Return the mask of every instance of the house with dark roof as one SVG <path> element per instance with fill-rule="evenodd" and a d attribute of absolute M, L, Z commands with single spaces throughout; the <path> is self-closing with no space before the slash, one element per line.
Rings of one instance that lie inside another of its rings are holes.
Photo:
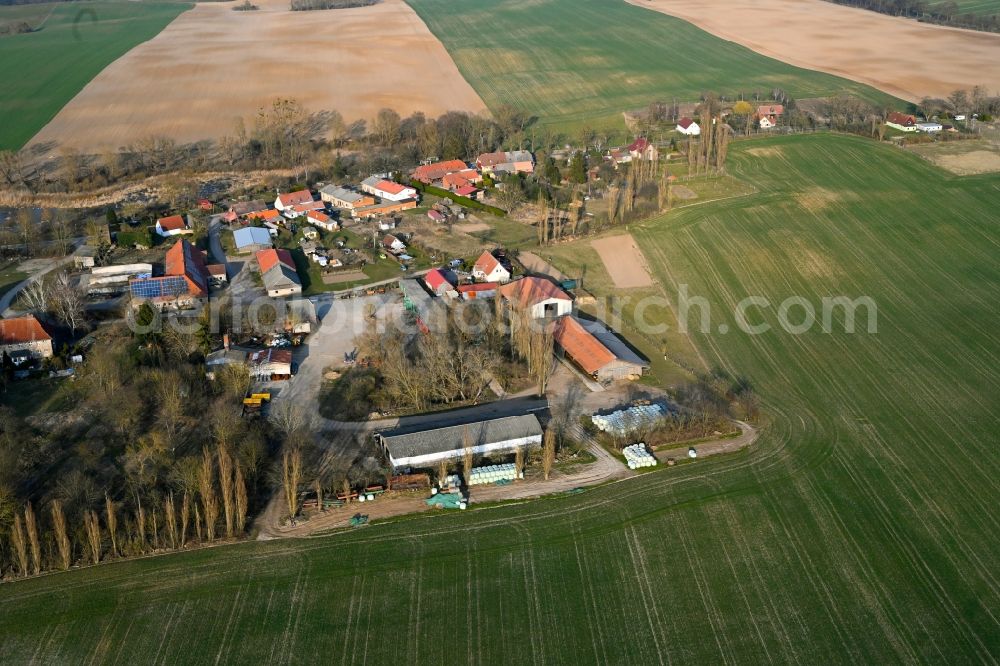
<path fill-rule="evenodd" d="M 498 288 L 500 296 L 511 303 L 514 307 L 526 311 L 533 318 L 538 319 L 559 317 L 571 313 L 573 308 L 573 298 L 559 286 L 546 278 L 530 276 L 503 285 Z"/>
<path fill-rule="evenodd" d="M 468 443 L 473 455 L 508 454 L 519 448 L 523 450 L 539 446 L 542 440 L 542 429 L 537 417 L 531 414 L 527 414 L 435 428 L 399 428 L 395 430 L 377 434 L 376 439 L 394 470 L 433 467 L 443 460 L 455 460 L 461 458 Z"/>
<path fill-rule="evenodd" d="M 265 249 L 255 254 L 260 270 L 265 289 L 269 297 L 283 297 L 301 294 L 302 288 L 294 260 L 290 252 L 284 249 Z"/>
<path fill-rule="evenodd" d="M 600 322 L 583 320 L 573 315 L 567 315 L 558 318 L 552 325 L 553 340 L 562 356 L 578 369 L 590 377 L 602 383 L 639 377 L 650 367 L 649 363 L 640 357 L 633 351 L 609 329 Z"/>
<path fill-rule="evenodd" d="M 376 202 L 374 197 L 366 194 L 359 193 L 351 189 L 335 185 L 328 185 L 320 189 L 320 195 L 323 201 L 328 203 L 337 208 L 353 210 L 360 207 L 374 205 Z"/>
<path fill-rule="evenodd" d="M 7 356 L 15 366 L 29 363 L 34 360 L 53 357 L 52 338 L 34 316 L 29 314 L 21 317 L 5 319 L 0 319 L 0 357 Z"/>

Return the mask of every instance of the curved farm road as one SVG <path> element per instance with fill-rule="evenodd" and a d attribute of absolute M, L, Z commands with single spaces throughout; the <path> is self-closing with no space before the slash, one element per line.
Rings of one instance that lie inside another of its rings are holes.
<path fill-rule="evenodd" d="M 742 45 L 761 54 L 801 67 L 825 72 L 870 85 L 896 96 L 915 102 L 925 96 L 944 97 L 957 89 L 983 85 L 990 91 L 1000 88 L 1000 35 L 938 26 L 816 0 L 625 0 L 632 4 L 686 20 L 716 36 Z"/>

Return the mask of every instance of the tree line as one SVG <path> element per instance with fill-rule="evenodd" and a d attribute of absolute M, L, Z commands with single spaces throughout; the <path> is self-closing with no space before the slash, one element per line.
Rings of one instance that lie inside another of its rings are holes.
<path fill-rule="evenodd" d="M 937 24 L 983 31 L 1000 32 L 1000 14 L 985 15 L 962 11 L 960 6 L 952 0 L 940 3 L 930 3 L 923 0 L 829 0 L 835 3 L 864 9 L 892 16 L 904 17 Z"/>

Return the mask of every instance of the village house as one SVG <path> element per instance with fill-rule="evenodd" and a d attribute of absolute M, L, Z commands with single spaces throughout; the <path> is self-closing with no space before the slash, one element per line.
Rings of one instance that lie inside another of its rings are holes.
<path fill-rule="evenodd" d="M 253 200 L 244 202 L 230 202 L 227 206 L 227 210 L 222 217 L 226 222 L 231 224 L 253 213 L 269 209 L 268 206 L 264 201 L 258 200 Z"/>
<path fill-rule="evenodd" d="M 268 209 L 266 210 L 253 212 L 247 215 L 247 222 L 258 221 L 266 225 L 273 225 L 276 227 L 280 224 L 284 224 L 285 220 L 279 211 L 272 209 Z"/>
<path fill-rule="evenodd" d="M 900 131 L 909 132 L 917 131 L 917 122 L 915 116 L 893 111 L 888 114 L 886 124 L 890 127 Z"/>
<path fill-rule="evenodd" d="M 505 173 L 520 173 L 531 174 L 534 170 L 534 158 L 531 152 L 523 150 L 501 152 L 483 153 L 476 158 L 476 166 L 484 173 L 492 175 L 499 175 Z"/>
<path fill-rule="evenodd" d="M 313 227 L 309 226 L 304 226 L 301 230 L 303 237 L 309 240 L 315 240 L 319 236 L 317 229 Z"/>
<path fill-rule="evenodd" d="M 657 147 L 644 137 L 639 137 L 631 144 L 627 148 L 629 155 L 634 159 L 654 160 L 658 159 L 658 151 Z"/>
<path fill-rule="evenodd" d="M 234 241 L 237 253 L 242 254 L 251 254 L 263 250 L 271 248 L 272 242 L 270 233 L 267 229 L 259 227 L 246 227 L 237 229 L 233 233 Z"/>
<path fill-rule="evenodd" d="M 285 297 L 301 294 L 302 288 L 294 261 L 290 252 L 284 249 L 267 249 L 256 253 L 256 258 L 267 295 L 273 297 Z"/>
<path fill-rule="evenodd" d="M 433 163 L 417 167 L 414 171 L 413 176 L 414 179 L 427 184 L 432 184 L 443 179 L 447 175 L 454 172 L 466 170 L 468 167 L 466 163 L 461 160 L 456 159 L 447 161 Z"/>
<path fill-rule="evenodd" d="M 626 150 L 616 148 L 609 150 L 608 157 L 613 164 L 617 167 L 617 165 L 629 163 L 632 161 L 632 155 Z"/>
<path fill-rule="evenodd" d="M 339 227 L 338 222 L 321 210 L 307 212 L 306 218 L 308 222 L 316 226 L 329 232 L 336 231 Z"/>
<path fill-rule="evenodd" d="M 309 190 L 305 189 L 294 192 L 278 195 L 274 203 L 274 208 L 279 211 L 283 212 L 297 205 L 306 204 L 313 202 L 313 196 Z"/>
<path fill-rule="evenodd" d="M 225 264 L 211 264 L 206 267 L 209 282 L 211 286 L 220 287 L 228 282 L 227 268 Z"/>
<path fill-rule="evenodd" d="M 700 127 L 694 120 L 688 117 L 683 117 L 678 122 L 675 129 L 680 134 L 688 136 L 700 136 Z"/>
<path fill-rule="evenodd" d="M 391 252 L 396 253 L 400 253 L 406 251 L 406 245 L 400 239 L 393 235 L 389 234 L 384 237 L 382 243 L 385 248 Z"/>
<path fill-rule="evenodd" d="M 417 198 L 417 191 L 414 187 L 405 186 L 395 182 L 375 176 L 372 176 L 361 182 L 361 189 L 366 192 L 386 201 L 400 201 Z"/>
<path fill-rule="evenodd" d="M 531 317 L 536 319 L 553 318 L 572 313 L 574 299 L 567 292 L 550 280 L 540 277 L 526 277 L 506 284 L 498 288 L 500 296 L 512 303 L 515 307 L 528 312 Z"/>
<path fill-rule="evenodd" d="M 377 434 L 376 439 L 394 470 L 433 467 L 443 460 L 456 460 L 461 458 L 469 442 L 473 455 L 509 453 L 518 448 L 524 451 L 540 445 L 542 440 L 542 430 L 536 415 L 511 416 L 476 422 L 429 429 L 403 428 Z"/>
<path fill-rule="evenodd" d="M 475 280 L 493 283 L 505 283 L 510 281 L 511 277 L 510 271 L 489 251 L 484 251 L 476 261 L 473 267 L 472 275 Z"/>
<path fill-rule="evenodd" d="M 268 381 L 288 379 L 292 376 L 292 351 L 284 349 L 269 348 L 262 350 L 251 352 L 246 356 L 246 361 L 251 377 L 258 381 Z"/>
<path fill-rule="evenodd" d="M 648 362 L 642 359 L 614 334 L 599 322 L 583 320 L 573 315 L 567 315 L 558 318 L 552 325 L 553 339 L 560 353 L 576 367 L 591 378 L 603 383 L 626 379 L 638 378 L 650 367 Z"/>
<path fill-rule="evenodd" d="M 155 225 L 156 233 L 162 237 L 193 234 L 193 230 L 190 227 L 187 220 L 182 215 L 174 215 L 169 217 L 159 218 Z"/>
<path fill-rule="evenodd" d="M 434 268 L 424 275 L 424 281 L 430 291 L 439 296 L 449 291 L 452 291 L 457 281 L 451 270 Z"/>
<path fill-rule="evenodd" d="M 374 197 L 343 187 L 334 185 L 327 185 L 320 190 L 320 195 L 322 200 L 337 208 L 352 210 L 358 207 L 372 205 L 375 203 Z"/>
<path fill-rule="evenodd" d="M 146 302 L 159 309 L 167 307 L 177 309 L 195 307 L 203 304 L 209 294 L 209 268 L 205 260 L 205 254 L 184 239 L 180 239 L 166 252 L 164 276 L 130 279 L 129 284 L 133 307 L 137 307 Z"/>
<path fill-rule="evenodd" d="M 281 214 L 288 219 L 296 219 L 314 211 L 321 211 L 325 209 L 325 202 L 321 201 L 311 201 L 306 203 L 294 204 L 286 208 Z"/>
<path fill-rule="evenodd" d="M 5 319 L 0 319 L 0 358 L 6 356 L 16 367 L 41 359 L 53 357 L 52 338 L 32 314 L 20 317 Z"/>

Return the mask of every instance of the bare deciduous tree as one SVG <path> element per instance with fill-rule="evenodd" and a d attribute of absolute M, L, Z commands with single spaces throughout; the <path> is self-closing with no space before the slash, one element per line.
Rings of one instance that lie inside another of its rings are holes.
<path fill-rule="evenodd" d="M 246 485 L 241 465 L 237 464 L 235 471 L 235 530 L 237 534 L 242 534 L 245 529 L 248 510 L 248 501 Z"/>
<path fill-rule="evenodd" d="M 232 537 L 234 524 L 234 499 L 233 476 L 233 461 L 226 444 L 220 443 L 217 451 L 219 484 L 221 492 L 223 507 L 223 512 L 227 537 Z"/>
<path fill-rule="evenodd" d="M 105 521 L 109 535 L 110 545 L 110 557 L 118 557 L 117 530 L 117 516 L 114 504 L 109 495 L 105 492 Z"/>
<path fill-rule="evenodd" d="M 101 532 L 97 514 L 93 511 L 87 510 L 84 515 L 84 523 L 87 540 L 90 550 L 91 561 L 96 564 L 101 560 Z"/>
<path fill-rule="evenodd" d="M 294 518 L 298 512 L 298 488 L 301 480 L 302 466 L 302 452 L 299 446 L 286 447 L 282 459 L 282 471 L 283 487 L 290 518 Z"/>
<path fill-rule="evenodd" d="M 27 542 L 22 519 L 19 513 L 16 513 L 14 517 L 14 523 L 12 528 L 11 539 L 17 561 L 19 573 L 23 576 L 29 575 L 29 559 Z"/>
<path fill-rule="evenodd" d="M 555 460 L 555 431 L 550 427 L 545 433 L 543 439 L 542 466 L 543 476 L 545 480 L 549 479 Z"/>
<path fill-rule="evenodd" d="M 72 556 L 72 552 L 71 543 L 69 538 L 67 525 L 61 502 L 58 500 L 53 500 L 50 506 L 54 537 L 59 558 L 59 564 L 63 570 L 68 570 L 71 564 Z"/>
<path fill-rule="evenodd" d="M 28 502 L 25 509 L 25 527 L 30 548 L 32 572 L 36 576 L 41 570 L 41 549 L 37 522 L 36 517 L 30 502 Z"/>
<path fill-rule="evenodd" d="M 214 470 L 213 457 L 208 448 L 204 448 L 202 454 L 202 461 L 199 471 L 198 482 L 205 529 L 205 533 L 209 541 L 214 541 L 219 509 L 214 486 Z"/>

